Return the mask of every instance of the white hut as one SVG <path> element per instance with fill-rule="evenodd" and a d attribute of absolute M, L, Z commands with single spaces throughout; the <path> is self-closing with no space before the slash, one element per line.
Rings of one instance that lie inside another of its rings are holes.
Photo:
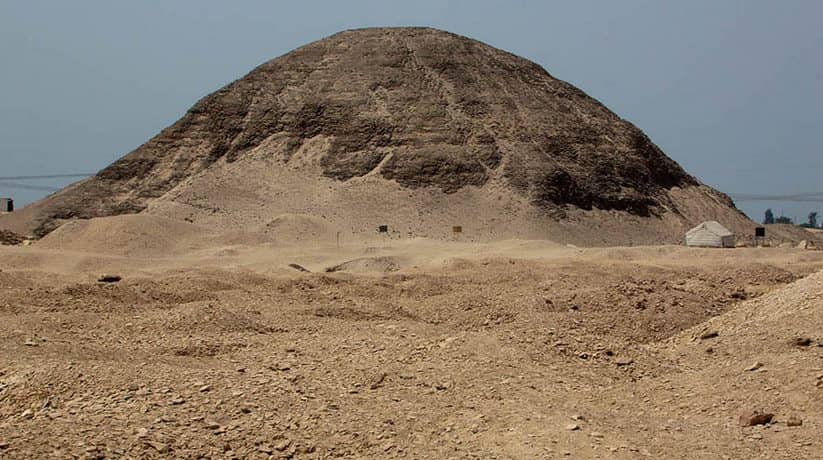
<path fill-rule="evenodd" d="M 686 232 L 686 246 L 732 248 L 735 246 L 735 238 L 734 234 L 719 223 L 715 221 L 706 221 Z"/>

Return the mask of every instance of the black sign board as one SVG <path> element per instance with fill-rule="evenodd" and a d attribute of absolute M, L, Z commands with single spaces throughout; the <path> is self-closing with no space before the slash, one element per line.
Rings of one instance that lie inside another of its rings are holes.
<path fill-rule="evenodd" d="M 388 233 L 388 225 L 380 225 L 378 228 L 378 232 L 381 233 Z"/>
<path fill-rule="evenodd" d="M 765 237 L 765 227 L 756 227 L 755 230 L 755 236 L 758 237 Z"/>

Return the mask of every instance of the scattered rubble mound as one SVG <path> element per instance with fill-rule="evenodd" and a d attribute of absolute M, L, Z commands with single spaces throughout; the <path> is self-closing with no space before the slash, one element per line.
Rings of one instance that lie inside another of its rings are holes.
<path fill-rule="evenodd" d="M 13 232 L 6 230 L 0 229 L 0 245 L 17 245 L 22 244 L 25 240 L 25 238 Z"/>
<path fill-rule="evenodd" d="M 466 224 L 466 229 L 489 238 L 504 236 L 547 238 L 545 230 L 553 222 L 571 222 L 579 228 L 592 228 L 591 221 L 623 222 L 627 229 L 606 237 L 633 243 L 674 242 L 681 240 L 683 230 L 707 219 L 717 220 L 733 230 L 748 229 L 751 223 L 735 208 L 729 197 L 701 184 L 667 156 L 642 132 L 572 85 L 555 78 L 537 64 L 468 38 L 429 28 L 379 28 L 343 32 L 305 46 L 259 66 L 249 74 L 199 101 L 179 121 L 97 174 L 23 210 L 0 224 L 43 236 L 67 220 L 144 212 L 179 215 L 180 211 L 197 221 L 223 218 L 226 226 L 244 225 L 276 212 L 330 217 L 339 228 L 371 228 L 377 218 L 397 218 L 404 223 L 401 234 L 421 235 L 429 228 Z M 460 217 L 476 215 L 473 221 L 456 222 Z"/>
<path fill-rule="evenodd" d="M 205 245 L 209 234 L 208 230 L 186 222 L 149 215 L 124 215 L 95 219 L 69 222 L 39 241 L 36 246 L 47 249 L 60 249 L 93 253 L 104 253 L 129 256 L 165 256 L 180 251 L 195 249 L 201 244 Z"/>

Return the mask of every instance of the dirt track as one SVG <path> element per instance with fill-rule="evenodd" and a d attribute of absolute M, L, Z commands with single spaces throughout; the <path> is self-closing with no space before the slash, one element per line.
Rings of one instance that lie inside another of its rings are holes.
<path fill-rule="evenodd" d="M 286 266 L 291 260 L 318 272 L 353 254 L 275 256 L 263 249 L 223 251 L 232 262 L 217 270 L 207 258 L 142 260 L 26 248 L 0 248 L 0 455 L 13 458 L 60 457 L 259 457 L 556 458 L 568 452 L 573 458 L 750 457 L 812 458 L 818 451 L 823 391 L 814 379 L 823 372 L 823 336 L 813 337 L 810 347 L 790 346 L 793 336 L 821 330 L 819 315 L 797 324 L 787 320 L 759 335 L 765 319 L 730 337 L 736 323 L 708 325 L 704 321 L 773 299 L 788 313 L 799 302 L 780 288 L 823 266 L 821 252 L 775 249 L 713 251 L 678 248 L 583 249 L 508 245 L 480 248 L 419 242 L 393 248 L 361 250 L 361 257 L 389 257 L 399 271 L 376 273 L 381 264 L 350 264 L 361 272 L 301 273 Z M 777 423 L 767 428 L 738 428 L 738 413 L 749 408 L 775 411 Z M 823 310 L 823 284 L 818 277 L 800 281 L 813 311 Z M 122 282 L 107 285 L 94 281 L 103 270 L 124 275 Z M 771 353 L 763 369 L 749 373 L 746 369 L 762 350 Z M 786 427 L 785 420 L 794 414 L 805 420 L 801 427 Z M 714 327 L 720 336 L 705 340 L 693 338 Z"/>

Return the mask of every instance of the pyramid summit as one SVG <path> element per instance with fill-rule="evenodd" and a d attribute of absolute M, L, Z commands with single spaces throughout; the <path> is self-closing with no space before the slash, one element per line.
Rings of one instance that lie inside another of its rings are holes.
<path fill-rule="evenodd" d="M 280 215 L 304 216 L 353 234 L 384 222 L 403 235 L 436 237 L 461 224 L 477 238 L 545 238 L 595 244 L 676 242 L 685 230 L 704 220 L 719 220 L 734 231 L 751 225 L 726 196 L 702 184 L 662 152 L 643 132 L 570 84 L 557 79 L 535 63 L 468 38 L 430 28 L 377 28 L 344 31 L 262 64 L 247 75 L 197 102 L 180 120 L 100 172 L 12 215 L 0 218 L 0 226 L 42 237 L 68 220 L 146 213 L 228 228 L 261 226 Z"/>

